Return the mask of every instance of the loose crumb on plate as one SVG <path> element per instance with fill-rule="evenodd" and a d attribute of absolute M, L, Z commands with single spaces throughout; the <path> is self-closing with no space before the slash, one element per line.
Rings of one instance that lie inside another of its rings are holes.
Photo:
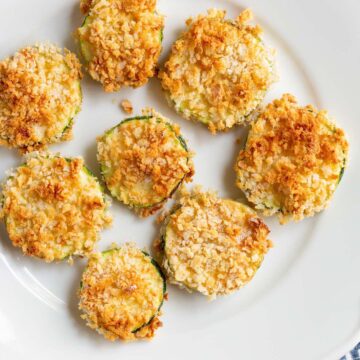
<path fill-rule="evenodd" d="M 130 114 L 134 113 L 133 112 L 133 106 L 131 102 L 127 99 L 126 99 L 122 101 L 121 102 L 121 107 L 125 113 Z"/>

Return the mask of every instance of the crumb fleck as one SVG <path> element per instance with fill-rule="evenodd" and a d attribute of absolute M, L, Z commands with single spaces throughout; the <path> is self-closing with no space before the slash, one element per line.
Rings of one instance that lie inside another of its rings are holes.
<path fill-rule="evenodd" d="M 127 99 L 126 99 L 122 101 L 120 105 L 124 112 L 128 114 L 132 114 L 133 112 L 133 106 L 131 102 Z"/>

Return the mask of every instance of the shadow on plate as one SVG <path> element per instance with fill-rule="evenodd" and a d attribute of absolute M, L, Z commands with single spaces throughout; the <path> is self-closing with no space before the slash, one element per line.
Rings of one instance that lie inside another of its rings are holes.
<path fill-rule="evenodd" d="M 87 326 L 85 320 L 81 319 L 80 315 L 81 315 L 78 305 L 79 302 L 78 295 L 82 273 L 85 269 L 84 265 L 79 263 L 80 262 L 75 262 L 73 266 L 73 270 L 76 274 L 73 283 L 69 286 L 69 290 L 67 298 L 68 310 L 70 314 L 75 328 L 78 333 L 96 342 L 96 346 L 100 346 L 105 343 L 104 338 L 94 331 Z"/>
<path fill-rule="evenodd" d="M 229 198 L 234 199 L 246 205 L 250 206 L 250 204 L 247 200 L 244 194 L 236 185 L 236 174 L 234 168 L 236 161 L 240 151 L 244 148 L 246 140 L 249 130 L 249 126 L 244 127 L 240 127 L 237 129 L 238 133 L 238 139 L 236 143 L 233 148 L 232 153 L 226 160 L 226 165 L 225 170 L 223 175 L 224 187 L 226 190 L 225 196 Z M 235 129 L 232 130 L 235 131 Z"/>
<path fill-rule="evenodd" d="M 73 2 L 75 3 L 71 5 L 71 10 L 70 15 L 68 18 L 68 24 L 67 28 L 69 29 L 69 33 L 67 38 L 64 41 L 64 46 L 68 49 L 78 54 L 79 50 L 76 42 L 75 35 L 77 28 L 81 27 L 85 17 L 80 10 L 79 2 Z"/>

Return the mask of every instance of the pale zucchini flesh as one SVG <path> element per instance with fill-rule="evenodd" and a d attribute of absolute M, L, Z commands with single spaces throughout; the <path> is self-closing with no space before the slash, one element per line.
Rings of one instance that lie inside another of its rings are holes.
<path fill-rule="evenodd" d="M 183 178 L 179 179 L 179 181 L 175 184 L 168 197 L 163 198 L 159 198 L 156 202 L 141 204 L 133 202 L 130 200 L 125 204 L 134 208 L 145 209 L 155 207 L 161 204 L 174 194 L 184 180 L 187 174 L 184 174 Z M 111 136 L 113 134 L 114 130 L 132 121 L 145 121 L 150 120 L 153 116 L 139 116 L 126 119 L 119 124 L 107 131 L 104 136 L 105 137 Z M 186 142 L 182 136 L 176 134 L 170 123 L 167 123 L 168 130 L 175 134 L 175 146 L 180 146 L 188 152 L 188 148 Z M 110 188 L 108 187 L 110 192 L 112 196 L 120 200 L 124 195 L 129 199 L 132 197 L 127 193 L 128 189 L 122 188 Z M 139 183 L 136 187 L 137 192 L 143 193 L 143 198 L 146 198 L 152 191 L 152 189 Z M 106 184 L 106 178 L 112 173 L 113 169 L 111 169 L 100 162 L 101 172 Z M 132 192 L 134 188 L 128 190 Z M 159 123 L 161 122 L 159 119 Z"/>
<path fill-rule="evenodd" d="M 150 325 L 153 320 L 159 313 L 163 304 L 166 291 L 166 279 L 160 267 L 154 259 L 146 252 L 142 251 L 144 258 L 147 262 L 148 257 L 152 260 L 150 262 L 152 266 L 151 270 L 155 270 L 153 274 L 153 281 L 158 283 L 162 289 L 162 294 L 159 295 L 160 300 L 157 309 L 153 315 L 149 319 L 149 320 L 142 324 L 137 325 L 132 332 L 134 334 L 142 329 L 147 326 Z M 104 251 L 100 254 L 105 258 L 120 249 L 115 248 L 108 250 Z M 82 280 L 80 283 L 80 290 L 84 287 Z"/>

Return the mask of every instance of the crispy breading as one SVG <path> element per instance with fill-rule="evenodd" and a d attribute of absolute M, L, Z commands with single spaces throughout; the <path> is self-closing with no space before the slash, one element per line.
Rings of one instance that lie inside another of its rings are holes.
<path fill-rule="evenodd" d="M 348 152 L 348 144 L 343 130 L 339 128 L 330 120 L 326 111 L 319 111 L 311 105 L 303 107 L 299 106 L 295 97 L 286 93 L 282 98 L 271 103 L 263 109 L 258 118 L 251 128 L 245 149 L 240 152 L 235 166 L 238 187 L 243 190 L 249 201 L 266 215 L 278 214 L 281 224 L 291 220 L 299 221 L 308 216 L 312 216 L 327 206 L 336 188 L 347 162 Z"/>
<path fill-rule="evenodd" d="M 225 19 L 225 11 L 210 9 L 207 15 L 201 15 L 196 18 L 187 20 L 187 30 L 173 45 L 171 54 L 159 76 L 169 101 L 183 117 L 205 123 L 213 133 L 228 129 L 237 124 L 243 124 L 262 101 L 268 88 L 277 78 L 276 72 L 274 68 L 274 51 L 266 47 L 261 39 L 261 29 L 258 25 L 252 26 L 246 23 L 253 17 L 250 10 L 245 11 L 234 21 Z"/>
<path fill-rule="evenodd" d="M 0 62 L 0 145 L 20 148 L 24 151 L 44 145 L 70 139 L 73 118 L 80 109 L 82 99 L 80 83 L 81 76 L 80 65 L 76 55 L 65 49 L 64 51 L 50 44 L 24 48 L 13 56 Z"/>
<path fill-rule="evenodd" d="M 87 14 L 89 11 L 94 1 L 95 0 L 80 0 L 80 10 L 85 14 Z"/>
<path fill-rule="evenodd" d="M 186 148 L 180 136 L 180 129 L 176 124 L 172 124 L 159 114 L 149 109 L 144 112 L 145 119 L 133 119 L 129 121 L 125 121 L 98 139 L 98 159 L 101 165 L 105 181 L 112 194 L 127 205 L 134 207 L 141 216 L 146 216 L 150 215 L 162 207 L 167 200 L 177 188 L 182 181 L 190 181 L 194 172 L 191 154 Z"/>
<path fill-rule="evenodd" d="M 133 107 L 132 103 L 128 100 L 126 99 L 121 102 L 121 106 L 124 112 L 126 112 L 128 114 L 132 114 L 133 112 Z"/>
<path fill-rule="evenodd" d="M 24 254 L 41 258 L 48 262 L 60 260 L 72 255 L 89 255 L 98 239 L 98 232 L 112 222 L 107 210 L 109 203 L 105 199 L 99 183 L 84 167 L 84 163 L 82 158 L 67 159 L 45 153 L 41 154 L 34 153 L 29 156 L 25 164 L 17 168 L 10 176 L 4 185 L 2 193 L 3 199 L 2 213 L 10 239 L 15 246 L 21 248 Z"/>
<path fill-rule="evenodd" d="M 82 51 L 86 61 L 89 73 L 95 80 L 100 81 L 107 92 L 117 91 L 124 86 L 138 87 L 147 83 L 148 79 L 154 75 L 157 62 L 161 52 L 162 44 L 162 31 L 164 24 L 164 18 L 155 11 L 156 1 L 152 0 L 98 0 L 91 2 L 86 1 L 81 4 L 82 11 L 89 12 L 84 25 L 78 29 L 77 33 Z"/>
<path fill-rule="evenodd" d="M 229 294 L 243 286 L 251 280 L 262 263 L 264 256 L 272 245 L 268 239 L 269 229 L 261 220 L 254 211 L 242 204 L 231 200 L 220 199 L 215 192 L 203 192 L 197 190 L 180 200 L 165 221 L 163 229 L 162 263 L 170 282 L 183 286 L 191 291 L 195 290 L 212 298 L 221 295 Z"/>
<path fill-rule="evenodd" d="M 117 6 L 123 11 L 129 12 L 150 11 L 154 11 L 156 6 L 156 0 L 123 0 L 118 2 Z M 92 7 L 101 0 L 81 0 L 80 3 L 80 7 L 81 11 L 85 14 L 89 12 L 91 8 Z"/>
<path fill-rule="evenodd" d="M 108 339 L 113 341 L 118 339 L 133 340 L 153 337 L 156 329 L 162 325 L 158 317 L 160 313 L 160 308 L 164 299 L 164 280 L 158 270 L 153 264 L 151 258 L 138 249 L 132 244 L 127 244 L 119 248 L 99 254 L 94 254 L 90 257 L 89 262 L 83 275 L 79 294 L 80 300 L 79 307 L 83 313 L 82 318 L 86 320 L 88 326 L 102 334 Z"/>

